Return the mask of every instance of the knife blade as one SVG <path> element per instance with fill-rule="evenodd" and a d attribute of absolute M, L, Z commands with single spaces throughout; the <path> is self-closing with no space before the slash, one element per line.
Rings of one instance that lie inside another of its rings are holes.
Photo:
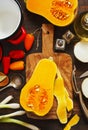
<path fill-rule="evenodd" d="M 82 78 L 88 76 L 88 71 L 85 71 L 84 73 L 79 76 L 79 78 Z"/>

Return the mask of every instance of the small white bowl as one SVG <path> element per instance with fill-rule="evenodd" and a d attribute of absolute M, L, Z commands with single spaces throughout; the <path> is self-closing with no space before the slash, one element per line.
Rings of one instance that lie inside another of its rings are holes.
<path fill-rule="evenodd" d="M 85 97 L 88 98 L 88 78 L 85 78 L 82 83 L 82 92 Z"/>
<path fill-rule="evenodd" d="M 76 44 L 74 47 L 74 54 L 76 58 L 80 61 L 84 63 L 88 63 L 88 42 L 86 41 L 81 41 L 77 43 Z"/>

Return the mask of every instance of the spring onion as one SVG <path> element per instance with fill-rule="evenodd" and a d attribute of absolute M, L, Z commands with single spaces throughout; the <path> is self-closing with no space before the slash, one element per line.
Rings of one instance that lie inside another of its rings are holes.
<path fill-rule="evenodd" d="M 9 101 L 13 99 L 13 97 L 14 96 L 10 95 L 8 96 L 1 102 L 0 103 L 1 104 L 5 104 L 9 102 Z"/>
<path fill-rule="evenodd" d="M 5 118 L 16 116 L 24 115 L 25 113 L 25 111 L 21 110 L 8 114 L 2 115 L 1 114 L 0 119 Z"/>
<path fill-rule="evenodd" d="M 26 112 L 22 110 L 20 110 L 9 114 L 1 115 L 0 116 L 0 122 L 3 123 L 13 123 L 18 124 L 22 126 L 26 127 L 32 130 L 39 130 L 39 128 L 34 125 L 30 124 L 20 120 L 11 118 L 11 117 L 24 115 Z M 0 108 L 10 108 L 15 109 L 20 108 L 20 104 L 16 103 L 11 103 L 7 104 L 9 101 L 13 99 L 13 96 L 11 95 L 7 97 L 1 102 L 0 103 Z"/>
<path fill-rule="evenodd" d="M 39 128 L 34 125 L 27 123 L 23 121 L 17 120 L 19 119 L 7 118 L 2 118 L 1 120 L 0 118 L 0 122 L 3 123 L 13 123 L 18 124 L 22 126 L 26 127 L 32 130 L 41 130 Z"/>
<path fill-rule="evenodd" d="M 0 108 L 7 108 L 16 109 L 20 108 L 20 104 L 18 103 L 11 103 L 7 104 L 0 104 Z"/>

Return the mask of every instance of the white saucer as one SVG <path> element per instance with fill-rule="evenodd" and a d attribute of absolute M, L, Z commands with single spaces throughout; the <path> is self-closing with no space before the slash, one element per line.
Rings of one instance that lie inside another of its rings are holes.
<path fill-rule="evenodd" d="M 86 41 L 81 41 L 77 43 L 74 47 L 74 54 L 76 58 L 80 61 L 84 63 L 88 63 L 88 42 Z"/>

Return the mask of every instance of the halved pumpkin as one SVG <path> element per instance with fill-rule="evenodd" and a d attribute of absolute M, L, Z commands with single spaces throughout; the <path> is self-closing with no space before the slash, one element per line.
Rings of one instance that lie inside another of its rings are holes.
<path fill-rule="evenodd" d="M 54 99 L 53 92 L 54 82 L 57 70 L 57 66 L 56 65 L 52 60 L 48 59 L 43 59 L 39 61 L 31 77 L 27 83 L 25 85 L 21 91 L 20 98 L 20 103 L 23 108 L 27 111 L 32 112 L 39 116 L 43 116 L 47 114 L 51 108 L 53 104 L 53 97 Z"/>
<path fill-rule="evenodd" d="M 64 26 L 68 25 L 73 21 L 75 16 L 77 12 L 78 2 L 78 0 L 43 0 L 45 1 L 37 0 L 26 0 L 26 8 L 30 11 L 34 13 L 38 14 L 44 17 L 48 20 L 53 24 L 59 26 Z"/>

